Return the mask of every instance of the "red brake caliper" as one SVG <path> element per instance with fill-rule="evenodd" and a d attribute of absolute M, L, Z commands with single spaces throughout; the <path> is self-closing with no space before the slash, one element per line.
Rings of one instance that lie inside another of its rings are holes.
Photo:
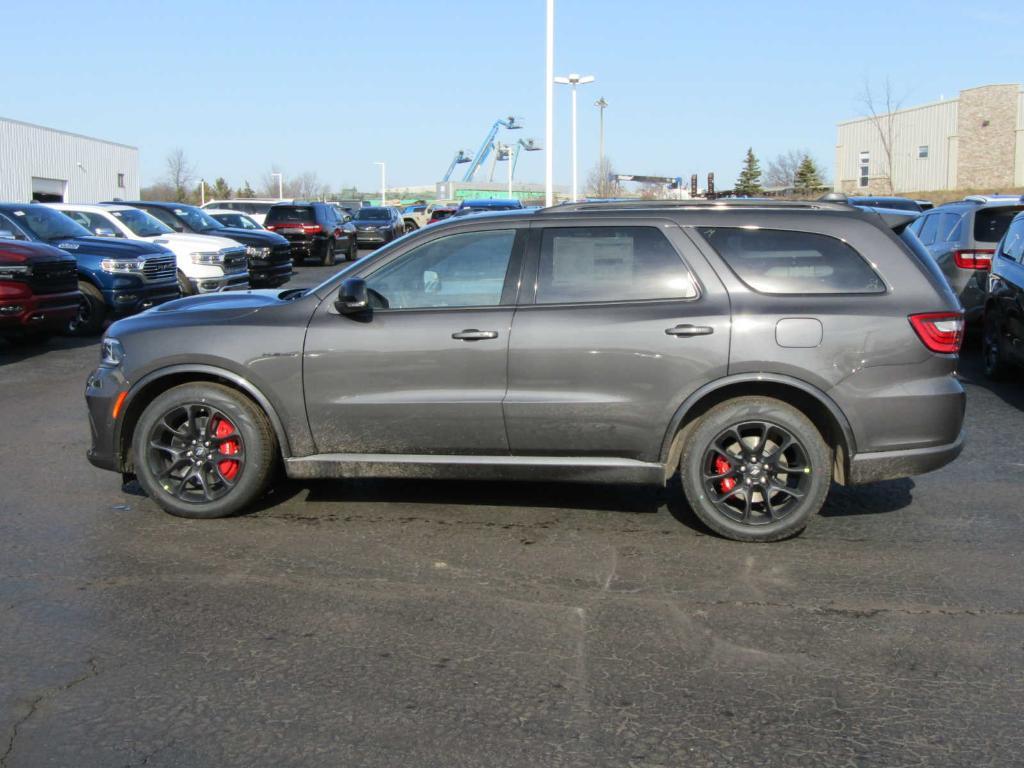
<path fill-rule="evenodd" d="M 727 472 L 731 469 L 730 463 L 724 458 L 720 456 L 715 458 L 714 465 L 714 470 L 715 474 L 723 474 Z M 719 481 L 719 492 L 726 493 L 734 489 L 736 485 L 736 481 L 733 477 L 724 478 Z"/>
<path fill-rule="evenodd" d="M 238 471 L 239 463 L 237 460 L 228 459 L 218 462 L 218 468 L 221 474 L 229 481 L 234 479 Z M 220 419 L 217 424 L 213 435 L 218 438 L 226 437 L 236 431 L 231 423 L 225 419 Z M 233 440 L 224 442 L 220 445 L 219 452 L 223 455 L 229 456 L 238 453 L 238 443 Z"/>

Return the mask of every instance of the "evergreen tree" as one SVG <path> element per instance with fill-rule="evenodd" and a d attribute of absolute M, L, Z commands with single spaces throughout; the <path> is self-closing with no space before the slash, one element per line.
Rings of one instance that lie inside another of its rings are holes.
<path fill-rule="evenodd" d="M 748 148 L 743 168 L 734 187 L 734 193 L 739 196 L 757 196 L 763 194 L 763 188 L 761 187 L 760 180 L 762 174 L 758 159 L 753 153 L 752 148 Z"/>
<path fill-rule="evenodd" d="M 244 199 L 250 199 L 255 197 L 256 195 L 255 191 L 252 188 L 247 180 L 246 180 L 243 187 L 238 189 L 237 194 L 237 198 Z"/>
<path fill-rule="evenodd" d="M 207 191 L 208 195 L 211 199 L 230 199 L 232 195 L 232 190 L 230 186 L 223 177 L 218 177 L 215 181 L 213 185 L 208 187 Z"/>
<path fill-rule="evenodd" d="M 824 185 L 821 176 L 821 174 L 814 161 L 809 155 L 805 155 L 796 172 L 794 178 L 794 187 L 797 194 L 810 194 L 822 189 Z"/>

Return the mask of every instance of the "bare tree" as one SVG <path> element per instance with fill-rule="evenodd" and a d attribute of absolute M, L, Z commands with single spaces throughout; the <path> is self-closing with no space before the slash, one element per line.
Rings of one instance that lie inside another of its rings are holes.
<path fill-rule="evenodd" d="M 175 200 L 184 201 L 188 197 L 190 189 L 195 179 L 195 167 L 187 158 L 182 148 L 176 148 L 169 153 L 166 159 L 167 173 L 167 182 L 174 190 Z"/>
<path fill-rule="evenodd" d="M 282 173 L 282 183 L 280 188 L 282 192 L 282 197 L 287 197 L 287 192 L 284 188 L 284 183 L 285 179 L 281 167 L 275 164 L 261 177 L 259 190 L 260 194 L 267 197 L 274 198 L 278 198 L 279 187 L 278 180 L 275 174 Z"/>
<path fill-rule="evenodd" d="M 768 188 L 794 188 L 798 169 L 805 160 L 809 157 L 815 167 L 820 170 L 824 166 L 807 149 L 792 149 L 780 154 L 774 159 L 769 161 L 764 176 L 764 186 Z"/>
<path fill-rule="evenodd" d="M 312 171 L 306 171 L 299 175 L 297 178 L 290 180 L 287 186 L 288 191 L 288 195 L 300 199 L 317 199 L 326 194 L 329 190 L 329 185 L 320 181 L 316 173 Z"/>
<path fill-rule="evenodd" d="M 860 99 L 867 116 L 878 133 L 884 156 L 884 166 L 881 175 L 886 184 L 888 194 L 894 194 L 896 189 L 894 162 L 894 149 L 897 138 L 897 129 L 894 114 L 901 109 L 903 99 L 896 96 L 888 75 L 880 92 L 875 92 L 869 81 L 865 80 L 864 87 Z"/>
<path fill-rule="evenodd" d="M 588 195 L 605 198 L 621 196 L 621 186 L 619 182 L 612 178 L 616 173 L 610 158 L 606 157 L 594 164 L 591 170 L 588 174 L 585 188 Z"/>

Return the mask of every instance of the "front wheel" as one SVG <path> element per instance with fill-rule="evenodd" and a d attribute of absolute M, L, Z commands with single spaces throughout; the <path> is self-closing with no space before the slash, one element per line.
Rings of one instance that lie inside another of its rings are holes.
<path fill-rule="evenodd" d="M 135 474 L 147 494 L 166 511 L 177 516 L 191 518 L 219 518 L 242 512 L 263 493 L 269 481 L 276 451 L 275 437 L 265 416 L 253 403 L 236 391 L 222 385 L 203 382 L 177 386 L 156 397 L 144 410 L 133 433 L 132 452 Z"/>
<path fill-rule="evenodd" d="M 985 313 L 982 347 L 983 349 L 984 369 L 985 376 L 994 381 L 998 381 L 1006 378 L 1010 367 L 1006 360 L 1003 352 L 1002 343 L 1001 325 L 996 311 L 990 310 Z"/>
<path fill-rule="evenodd" d="M 102 330 L 107 313 L 107 309 L 100 291 L 90 283 L 80 281 L 78 285 L 81 296 L 78 313 L 68 324 L 67 331 L 71 336 L 92 336 L 98 334 Z"/>
<path fill-rule="evenodd" d="M 333 266 L 336 260 L 335 253 L 335 244 L 334 240 L 328 240 L 325 246 L 324 253 L 322 259 L 322 266 Z"/>
<path fill-rule="evenodd" d="M 730 539 L 752 542 L 776 541 L 798 534 L 822 507 L 830 486 L 832 470 L 832 454 L 817 428 L 803 413 L 781 401 L 762 397 L 744 397 L 727 401 L 713 408 L 702 417 L 688 436 L 681 459 L 680 470 L 684 492 L 693 511 L 712 530 Z"/>
<path fill-rule="evenodd" d="M 182 271 L 178 270 L 177 275 L 177 280 L 180 294 L 184 297 L 194 295 L 196 292 L 192 284 Z"/>

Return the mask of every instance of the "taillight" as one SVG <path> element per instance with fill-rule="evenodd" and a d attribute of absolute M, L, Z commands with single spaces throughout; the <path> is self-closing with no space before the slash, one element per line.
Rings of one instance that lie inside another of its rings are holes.
<path fill-rule="evenodd" d="M 940 312 L 938 313 L 925 313 L 910 315 L 909 320 L 916 333 L 924 344 L 930 351 L 941 354 L 954 354 L 959 352 L 963 340 L 964 322 L 963 312 Z"/>
<path fill-rule="evenodd" d="M 308 234 L 312 234 L 319 233 L 323 231 L 321 226 L 317 224 L 309 225 L 304 223 L 302 226 L 304 232 Z"/>
<path fill-rule="evenodd" d="M 277 227 L 277 225 L 270 224 L 266 224 L 264 228 L 270 231 L 275 231 Z"/>
<path fill-rule="evenodd" d="M 953 255 L 956 266 L 963 269 L 986 270 L 990 269 L 994 253 L 994 249 L 970 249 L 968 250 L 956 250 Z"/>

